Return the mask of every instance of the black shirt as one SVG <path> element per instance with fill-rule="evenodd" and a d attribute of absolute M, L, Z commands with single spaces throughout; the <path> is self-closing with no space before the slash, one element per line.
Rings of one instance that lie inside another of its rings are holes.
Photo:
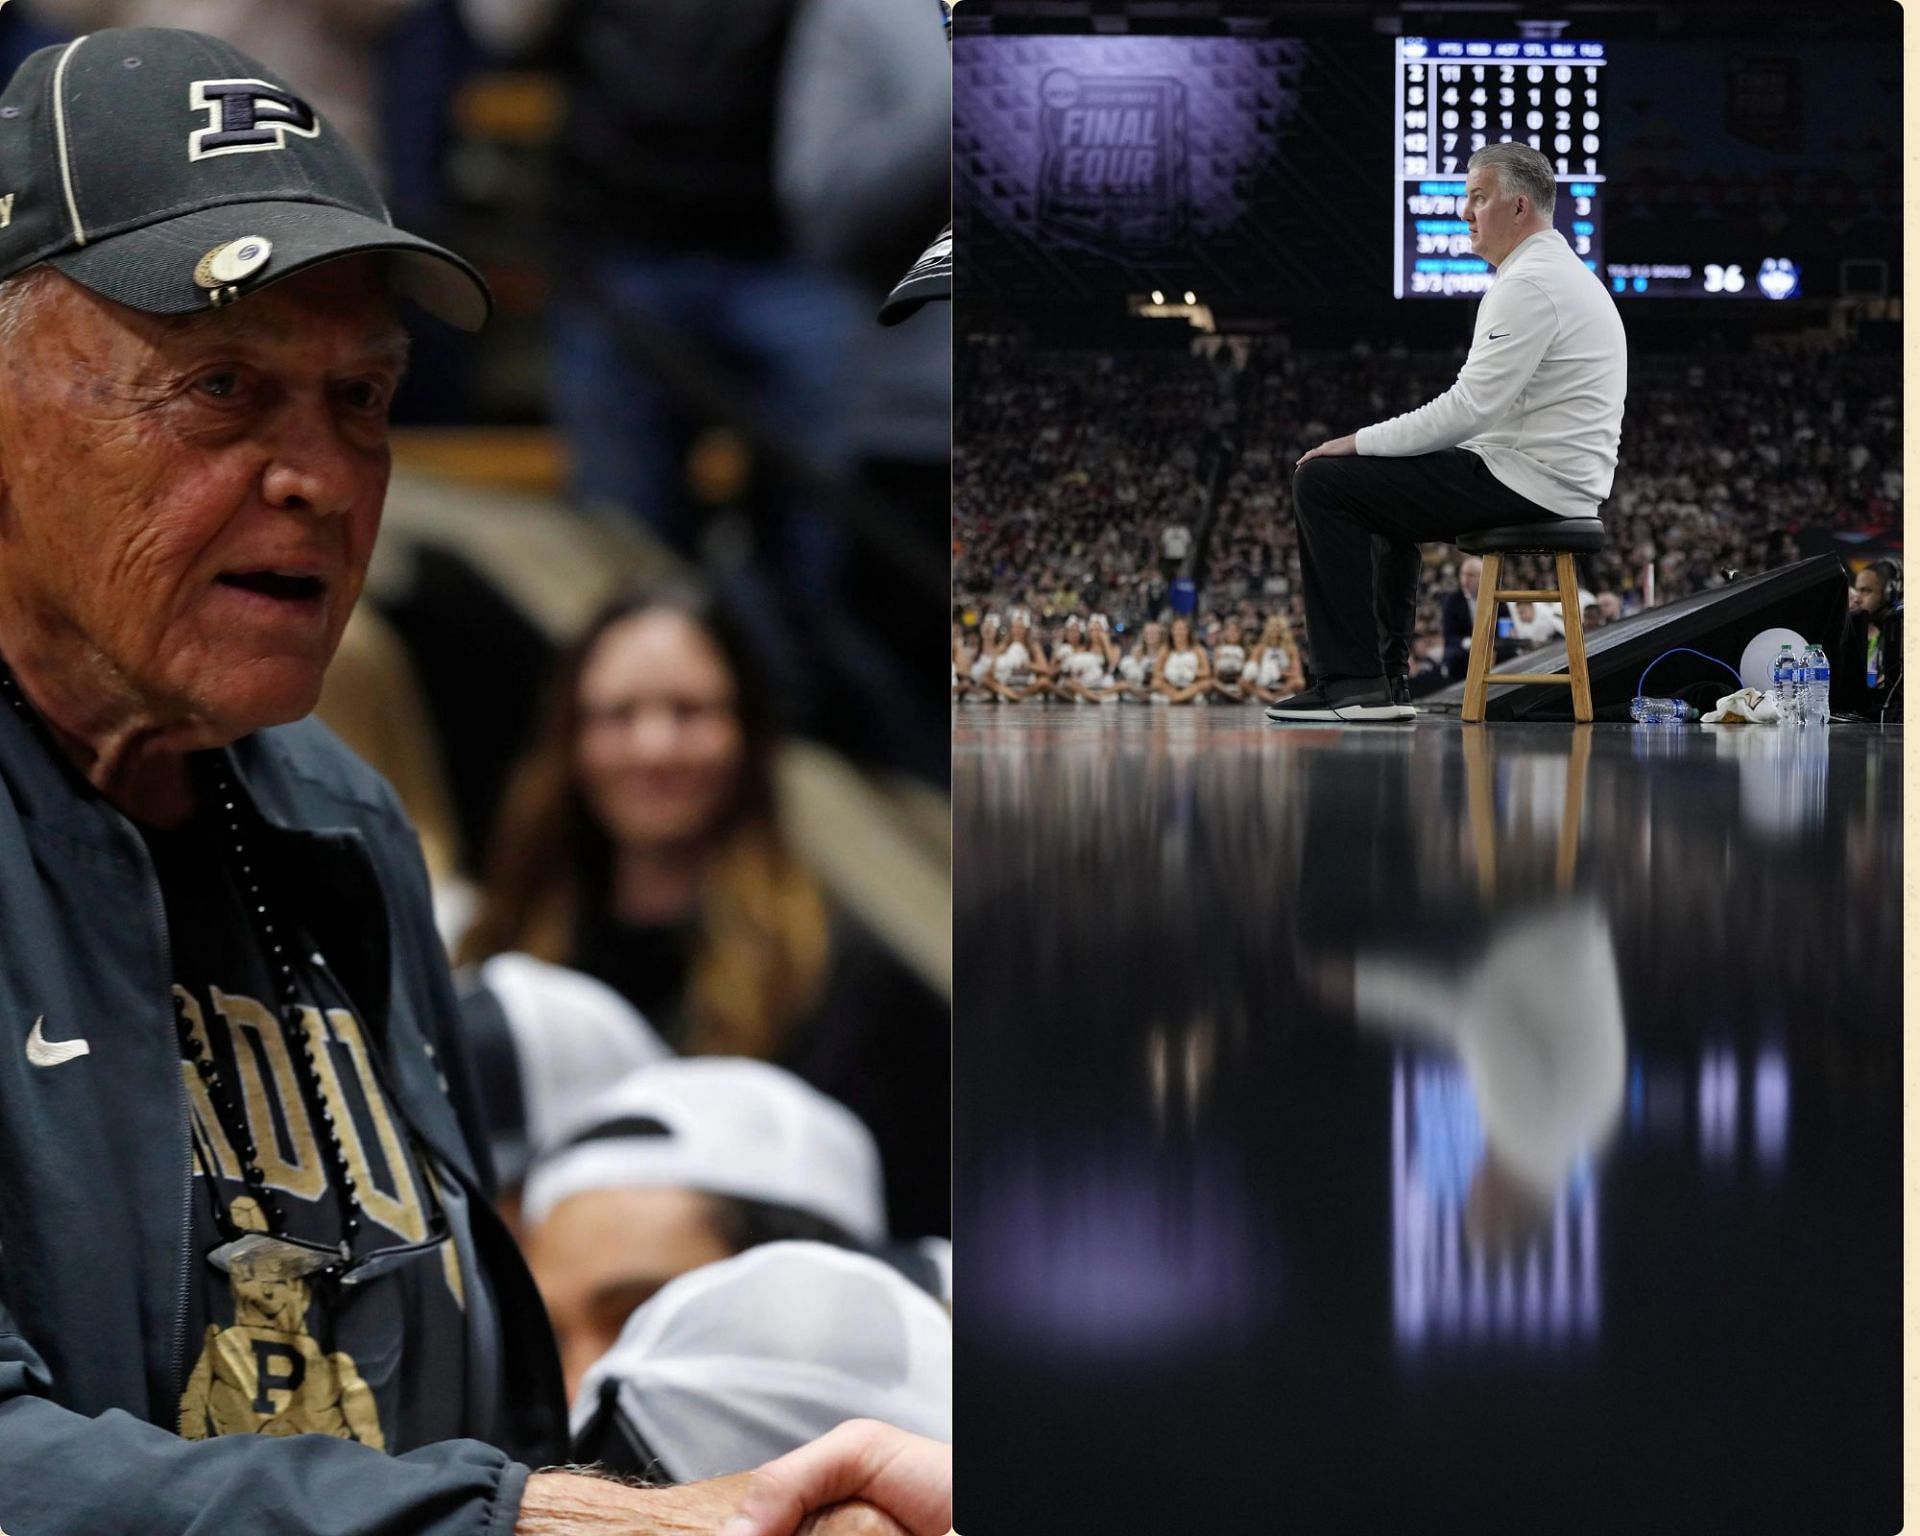
<path fill-rule="evenodd" d="M 272 1259 L 234 1262 L 225 1273 L 208 1257 L 238 1232 L 265 1230 L 266 1222 L 242 1173 L 244 1139 L 252 1137 L 266 1188 L 277 1198 L 288 1236 L 337 1244 L 343 1222 L 324 1117 L 331 1108 L 356 1188 L 361 1221 L 352 1246 L 356 1258 L 427 1239 L 445 1210 L 428 1164 L 381 1085 L 360 1015 L 319 956 L 295 939 L 299 913 L 270 887 L 261 893 L 294 969 L 300 1024 L 284 1023 L 255 922 L 241 893 L 238 868 L 219 826 L 203 817 L 176 831 L 143 831 L 161 884 L 170 934 L 176 1014 L 211 1054 L 244 1126 L 223 1123 L 212 1094 L 191 1061 L 182 1062 L 197 1160 L 193 1194 L 192 1277 L 179 1432 L 190 1440 L 231 1433 L 323 1433 L 399 1452 L 462 1434 L 466 1371 L 465 1276 L 455 1240 L 339 1278 L 304 1273 Z M 310 1034 L 321 1039 L 318 1082 L 306 1048 Z"/>

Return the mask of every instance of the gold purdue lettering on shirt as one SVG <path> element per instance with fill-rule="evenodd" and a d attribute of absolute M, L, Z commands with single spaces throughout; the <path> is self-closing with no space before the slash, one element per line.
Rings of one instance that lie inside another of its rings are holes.
<path fill-rule="evenodd" d="M 375 1181 L 357 1120 L 352 1114 L 337 1117 L 337 1131 L 365 1213 L 412 1243 L 424 1240 L 428 1223 L 410 1171 L 408 1156 L 375 1077 L 357 1019 L 348 1009 L 328 1009 L 323 1020 L 319 1009 L 301 1007 L 302 1028 L 318 1048 L 316 1053 L 327 1099 L 338 1106 L 348 1104 L 329 1038 L 344 1048 L 363 1093 L 374 1130 L 394 1187 L 383 1191 Z"/>
<path fill-rule="evenodd" d="M 230 1327 L 211 1325 L 181 1401 L 178 1430 L 183 1439 L 195 1440 L 247 1432 L 279 1437 L 310 1432 L 386 1448 L 375 1398 L 348 1353 L 325 1353 L 308 1329 L 310 1294 L 305 1282 L 286 1259 L 269 1254 L 235 1258 L 229 1275 L 235 1320 Z M 250 1196 L 235 1200 L 232 1218 L 243 1230 L 266 1231 L 264 1216 Z"/>
<path fill-rule="evenodd" d="M 215 1011 L 228 1025 L 233 1055 L 242 1084 L 245 1109 L 266 1184 L 311 1201 L 319 1199 L 326 1189 L 326 1173 L 284 1031 L 271 1010 L 252 998 L 225 994 L 213 987 L 210 992 Z M 285 1149 L 275 1131 L 273 1104 L 276 1098 L 288 1133 Z M 262 1067 L 263 1056 L 272 1079 L 272 1094 Z"/>
<path fill-rule="evenodd" d="M 301 1009 L 301 1029 L 315 1043 L 325 1097 L 336 1109 L 337 1132 L 365 1214 L 409 1242 L 424 1241 L 429 1225 L 398 1124 L 380 1088 L 358 1020 L 346 1009 L 321 1010 L 308 1006 Z M 243 1089 L 244 1107 L 266 1185 L 313 1202 L 326 1192 L 326 1170 L 286 1036 L 273 1012 L 255 999 L 211 990 L 217 1020 L 225 1025 Z M 183 1060 L 182 1069 L 195 1131 L 222 1177 L 239 1182 L 242 1165 L 219 1120 L 200 1074 Z M 385 1164 L 385 1179 L 376 1178 L 363 1135 L 359 1108 L 346 1090 L 339 1059 L 344 1056 Z M 190 992 L 176 985 L 173 993 L 193 1037 L 211 1050 L 210 1023 Z"/>

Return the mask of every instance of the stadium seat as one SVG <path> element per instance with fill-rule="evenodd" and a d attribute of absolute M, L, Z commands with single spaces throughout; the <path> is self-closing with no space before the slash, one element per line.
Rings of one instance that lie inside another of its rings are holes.
<path fill-rule="evenodd" d="M 1496 616 L 1503 601 L 1560 602 L 1569 663 L 1567 674 L 1502 674 L 1502 682 L 1563 685 L 1571 687 L 1575 720 L 1588 724 L 1593 717 L 1574 555 L 1595 553 L 1606 547 L 1606 536 L 1599 518 L 1496 527 L 1461 535 L 1455 542 L 1462 551 L 1481 557 L 1483 566 L 1462 716 L 1464 723 L 1483 721 L 1490 670 L 1494 662 Z M 1504 555 L 1525 553 L 1553 554 L 1558 590 L 1501 589 L 1499 578 Z"/>

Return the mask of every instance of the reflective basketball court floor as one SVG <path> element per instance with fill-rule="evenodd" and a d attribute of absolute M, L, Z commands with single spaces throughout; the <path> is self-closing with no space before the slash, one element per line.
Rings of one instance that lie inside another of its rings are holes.
<path fill-rule="evenodd" d="M 959 1528 L 974 1536 L 1022 1533 L 1518 1532 L 1893 1533 L 1900 1521 L 1901 796 L 1899 730 L 1493 725 L 1426 716 L 1412 728 L 1269 728 L 1255 709 L 962 705 L 954 711 L 957 1160 Z"/>

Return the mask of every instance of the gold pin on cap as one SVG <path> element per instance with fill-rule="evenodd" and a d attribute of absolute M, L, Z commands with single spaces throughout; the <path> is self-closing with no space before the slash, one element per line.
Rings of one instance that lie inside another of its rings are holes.
<path fill-rule="evenodd" d="M 272 242 L 263 236 L 250 236 L 223 244 L 207 252 L 195 267 L 194 282 L 203 289 L 216 290 L 240 283 L 258 273 L 269 262 L 272 252 Z"/>

